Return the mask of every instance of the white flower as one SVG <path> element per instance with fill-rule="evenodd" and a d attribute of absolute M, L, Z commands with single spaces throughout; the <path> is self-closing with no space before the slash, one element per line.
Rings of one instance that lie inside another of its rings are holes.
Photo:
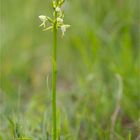
<path fill-rule="evenodd" d="M 63 19 L 58 17 L 57 20 L 58 23 L 62 24 L 63 23 Z"/>
<path fill-rule="evenodd" d="M 63 37 L 66 31 L 66 29 L 70 27 L 70 25 L 62 25 L 61 27 L 62 35 Z"/>
<path fill-rule="evenodd" d="M 43 23 L 39 26 L 44 26 L 45 29 L 45 23 L 47 20 L 46 16 L 42 15 L 40 15 L 39 18 L 42 22 Z"/>
<path fill-rule="evenodd" d="M 61 12 L 61 9 L 58 7 L 56 7 L 55 11 L 57 12 Z"/>

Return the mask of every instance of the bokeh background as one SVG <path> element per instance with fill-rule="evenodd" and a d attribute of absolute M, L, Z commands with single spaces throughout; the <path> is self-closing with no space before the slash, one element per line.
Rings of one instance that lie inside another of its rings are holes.
<path fill-rule="evenodd" d="M 59 30 L 58 43 L 58 68 L 57 91 L 57 106 L 60 113 L 61 135 L 61 140 L 110 140 L 108 139 L 119 140 L 134 139 L 138 138 L 140 129 L 139 126 L 140 121 L 139 116 L 140 99 L 139 96 L 139 62 L 140 58 L 139 51 L 139 24 L 140 20 L 139 9 L 140 0 L 108 0 L 104 1 L 100 0 L 67 0 L 63 8 L 65 11 L 65 22 L 71 25 L 63 39 Z M 8 120 L 17 120 L 21 127 L 19 132 L 24 136 L 33 138 L 35 140 L 44 140 L 47 130 L 48 138 L 51 130 L 51 95 L 50 91 L 51 85 L 51 52 L 53 41 L 51 31 L 43 32 L 39 26 L 40 22 L 38 18 L 39 15 L 45 15 L 52 16 L 51 0 L 5 0 L 1 0 L 0 41 L 0 135 L 4 140 L 8 140 L 14 137 L 11 131 L 11 126 Z M 111 119 L 118 106 L 119 110 L 114 125 Z M 43 130 L 45 126 L 45 133 Z"/>

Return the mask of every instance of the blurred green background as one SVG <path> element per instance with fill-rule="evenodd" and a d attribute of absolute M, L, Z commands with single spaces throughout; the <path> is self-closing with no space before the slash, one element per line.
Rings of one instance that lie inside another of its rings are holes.
<path fill-rule="evenodd" d="M 110 132 L 112 125 L 111 119 L 117 107 L 117 101 L 120 92 L 122 95 L 119 103 L 120 109 L 113 130 L 113 140 L 125 140 L 130 139 L 134 140 L 138 135 L 140 130 L 139 125 L 139 109 L 140 105 L 139 90 L 140 83 L 139 78 L 139 62 L 140 58 L 139 51 L 139 25 L 140 21 L 139 10 L 139 0 L 108 0 L 104 1 L 100 0 L 67 0 L 64 6 L 65 14 L 65 23 L 72 25 L 66 33 L 64 38 L 61 37 L 61 32 L 59 32 L 58 61 L 57 99 L 57 106 L 61 113 L 61 140 L 107 140 L 111 139 Z M 0 135 L 5 140 L 10 140 L 12 136 L 10 129 L 9 123 L 7 118 L 9 117 L 15 120 L 19 118 L 21 127 L 21 133 L 36 140 L 44 140 L 45 134 L 41 131 L 44 125 L 49 133 L 51 130 L 51 97 L 50 92 L 51 84 L 51 63 L 52 35 L 52 31 L 43 32 L 39 26 L 40 22 L 38 18 L 41 14 L 51 16 L 52 14 L 51 0 L 17 0 L 11 1 L 5 0 L 1 1 L 1 11 L 0 30 L 1 34 L 0 41 L 0 114 Z M 115 76 L 118 75 L 119 79 Z"/>

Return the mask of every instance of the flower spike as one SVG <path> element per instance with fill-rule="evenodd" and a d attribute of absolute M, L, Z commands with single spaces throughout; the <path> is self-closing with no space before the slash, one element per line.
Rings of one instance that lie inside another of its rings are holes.
<path fill-rule="evenodd" d="M 42 27 L 46 29 L 43 29 L 43 31 L 46 31 L 53 28 L 55 23 L 58 30 L 58 28 L 60 28 L 62 33 L 62 37 L 65 35 L 66 29 L 70 27 L 70 25 L 64 24 L 64 13 L 61 8 L 65 1 L 66 0 L 52 0 L 52 4 L 54 9 L 54 14 L 53 12 L 54 19 L 52 19 L 49 17 L 43 16 L 45 15 L 40 15 L 39 18 L 42 22 L 40 26 L 42 26 L 40 27 L 44 26 Z M 50 23 L 51 24 L 50 26 L 46 28 L 46 22 L 46 21 Z"/>

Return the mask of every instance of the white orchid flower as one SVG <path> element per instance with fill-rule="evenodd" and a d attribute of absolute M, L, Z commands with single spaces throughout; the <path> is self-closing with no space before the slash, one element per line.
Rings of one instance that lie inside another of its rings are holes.
<path fill-rule="evenodd" d="M 62 33 L 62 37 L 63 37 L 66 31 L 66 29 L 70 27 L 70 25 L 62 25 L 61 28 Z"/>
<path fill-rule="evenodd" d="M 58 16 L 57 21 L 58 23 L 63 24 L 63 19 L 59 17 Z"/>
<path fill-rule="evenodd" d="M 40 15 L 39 18 L 42 22 L 43 23 L 39 26 L 44 26 L 45 29 L 45 24 L 47 20 L 48 20 L 46 16 L 42 15 Z"/>
<path fill-rule="evenodd" d="M 62 15 L 62 11 L 60 7 L 56 7 L 55 9 L 56 13 L 57 11 L 58 17 L 62 17 L 63 13 Z"/>

